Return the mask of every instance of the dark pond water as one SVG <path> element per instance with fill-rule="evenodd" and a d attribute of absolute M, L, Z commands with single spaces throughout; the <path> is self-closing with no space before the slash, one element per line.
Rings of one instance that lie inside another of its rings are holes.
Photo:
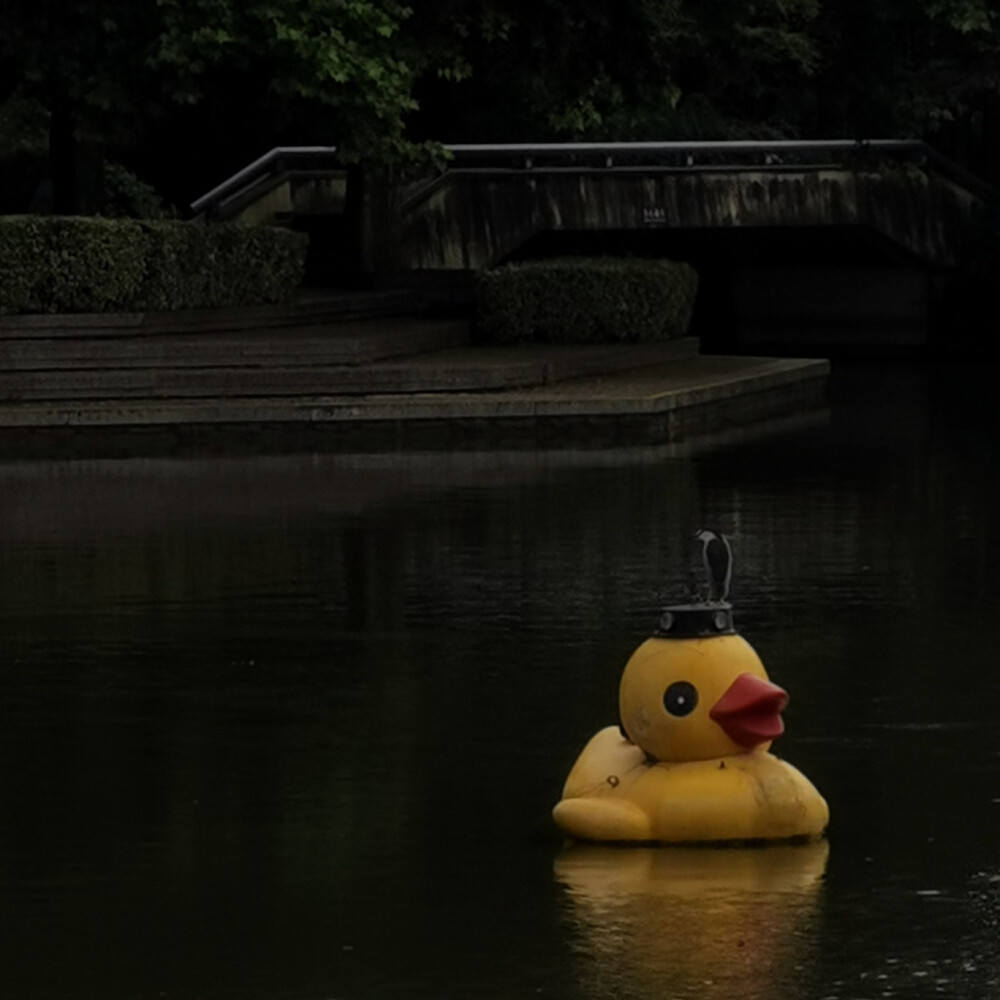
<path fill-rule="evenodd" d="M 885 367 L 837 370 L 830 412 L 697 447 L 586 452 L 266 458 L 234 461 L 120 461 L 0 465 L 0 966 L 4 997 L 112 1000 L 159 998 L 565 998 L 992 997 L 1000 993 L 1000 656 L 997 652 L 1000 473 L 995 398 L 989 374 Z M 730 532 L 738 560 L 734 596 L 742 629 L 792 699 L 778 750 L 814 780 L 832 806 L 829 842 L 811 847 L 748 851 L 564 849 L 548 819 L 569 765 L 591 732 L 614 720 L 618 673 L 682 578 L 683 540 L 704 523 Z"/>

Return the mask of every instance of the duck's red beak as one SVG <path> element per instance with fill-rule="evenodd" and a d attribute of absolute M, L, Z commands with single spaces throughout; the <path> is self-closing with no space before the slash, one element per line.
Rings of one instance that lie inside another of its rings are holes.
<path fill-rule="evenodd" d="M 709 717 L 719 725 L 733 741 L 747 749 L 772 740 L 780 736 L 784 728 L 780 714 L 787 704 L 789 696 L 782 688 L 748 673 L 738 676 L 709 712 Z"/>

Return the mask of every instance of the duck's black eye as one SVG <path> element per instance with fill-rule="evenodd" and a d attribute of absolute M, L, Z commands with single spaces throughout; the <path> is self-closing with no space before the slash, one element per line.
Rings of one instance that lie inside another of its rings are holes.
<path fill-rule="evenodd" d="M 687 681 L 678 681 L 670 685 L 666 690 L 663 697 L 664 706 L 671 715 L 682 717 L 692 712 L 698 703 L 698 695 L 694 686 Z"/>

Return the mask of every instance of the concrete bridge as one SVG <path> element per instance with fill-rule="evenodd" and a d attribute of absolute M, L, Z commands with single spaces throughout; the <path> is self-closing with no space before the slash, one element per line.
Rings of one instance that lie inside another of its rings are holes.
<path fill-rule="evenodd" d="M 967 224 L 980 200 L 982 186 L 921 143 L 884 141 L 861 144 L 852 142 L 805 143 L 801 142 L 652 143 L 498 146 L 453 146 L 450 168 L 431 181 L 414 184 L 401 198 L 400 266 L 404 269 L 481 269 L 516 254 L 528 242 L 542 233 L 624 232 L 828 228 L 859 231 L 853 235 L 876 236 L 909 256 L 936 266 L 950 266 L 959 259 Z"/>
<path fill-rule="evenodd" d="M 850 321 L 895 328 L 924 328 L 944 276 L 960 262 L 972 228 L 991 192 L 984 184 L 918 141 L 844 141 L 474 145 L 449 146 L 447 169 L 403 184 L 370 175 L 364 192 L 365 218 L 361 254 L 367 273 L 460 294 L 476 271 L 513 259 L 562 253 L 627 253 L 668 256 L 692 261 L 703 278 L 699 316 L 704 326 L 738 317 L 745 328 L 782 322 L 829 326 Z M 192 205 L 204 217 L 290 220 L 333 244 L 342 237 L 345 177 L 332 147 L 276 149 Z"/>

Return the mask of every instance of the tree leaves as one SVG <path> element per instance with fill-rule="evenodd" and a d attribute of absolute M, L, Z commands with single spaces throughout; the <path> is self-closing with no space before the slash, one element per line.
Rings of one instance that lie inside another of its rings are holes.
<path fill-rule="evenodd" d="M 400 41 L 402 28 L 412 11 L 395 0 L 199 0 L 194 5 L 184 0 L 157 0 L 163 24 L 154 60 L 161 69 L 170 70 L 179 84 L 179 92 L 197 96 L 213 72 L 235 64 L 245 72 L 267 72 L 271 92 L 324 106 L 328 109 L 332 138 L 352 159 L 362 155 L 381 155 L 404 135 L 404 116 L 416 106 L 412 95 L 414 73 Z"/>
<path fill-rule="evenodd" d="M 252 142 L 301 141 L 290 123 L 303 123 L 352 160 L 425 155 L 433 140 L 651 139 L 767 135 L 908 135 L 960 115 L 982 94 L 1000 94 L 1000 48 L 996 28 L 1000 0 L 632 0 L 430 0 L 411 6 L 399 0 L 6 0 L 0 38 L 0 85 L 9 91 L 16 83 L 45 103 L 68 99 L 86 130 L 126 141 L 159 109 L 161 118 L 176 113 L 175 104 L 206 107 L 206 113 L 257 125 Z"/>

